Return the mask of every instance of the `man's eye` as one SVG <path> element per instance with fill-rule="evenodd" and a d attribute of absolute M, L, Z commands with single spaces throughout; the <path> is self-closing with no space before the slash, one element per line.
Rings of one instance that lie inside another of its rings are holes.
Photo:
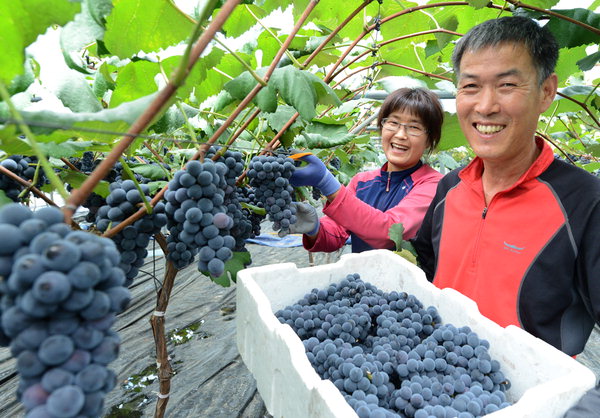
<path fill-rule="evenodd" d="M 502 83 L 501 87 L 516 87 L 516 84 L 512 83 Z"/>
<path fill-rule="evenodd" d="M 413 125 L 408 125 L 409 129 L 420 131 L 421 131 L 424 129 L 419 126 Z"/>
<path fill-rule="evenodd" d="M 398 122 L 392 121 L 388 121 L 387 124 L 391 127 L 397 128 L 399 126 Z"/>

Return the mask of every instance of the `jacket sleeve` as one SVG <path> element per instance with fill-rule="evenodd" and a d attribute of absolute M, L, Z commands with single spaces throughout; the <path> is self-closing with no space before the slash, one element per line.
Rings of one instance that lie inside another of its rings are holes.
<path fill-rule="evenodd" d="M 396 206 L 384 212 L 369 205 L 356 197 L 356 176 L 352 180 L 347 188 L 343 186 L 334 200 L 325 206 L 323 212 L 345 229 L 355 234 L 374 248 L 393 248 L 394 244 L 389 238 L 388 234 L 391 226 L 397 223 L 402 223 L 404 227 L 404 239 L 413 238 L 420 226 L 426 211 L 435 193 L 436 187 L 441 175 L 429 167 L 425 166 L 420 176 L 416 178 L 413 188 Z"/>
<path fill-rule="evenodd" d="M 600 270 L 600 244 L 597 233 L 600 228 L 600 202 L 598 202 L 592 210 L 591 215 L 585 227 L 585 231 L 579 251 L 578 260 L 578 268 L 579 272 L 578 276 L 582 278 L 583 298 L 585 300 L 589 313 L 597 324 L 600 325 L 600 281 L 598 280 L 598 273 Z"/>
<path fill-rule="evenodd" d="M 349 232 L 343 227 L 327 216 L 324 216 L 319 219 L 320 224 L 317 238 L 311 247 L 306 235 L 303 235 L 303 242 L 304 248 L 311 252 L 332 252 L 341 248 L 347 240 L 349 236 Z"/>
<path fill-rule="evenodd" d="M 432 239 L 433 216 L 435 207 L 438 200 L 438 196 L 437 193 L 426 213 L 421 226 L 416 236 L 411 241 L 417 253 L 417 261 L 418 265 L 425 273 L 428 280 L 432 282 L 434 277 L 436 266 L 436 259 Z"/>

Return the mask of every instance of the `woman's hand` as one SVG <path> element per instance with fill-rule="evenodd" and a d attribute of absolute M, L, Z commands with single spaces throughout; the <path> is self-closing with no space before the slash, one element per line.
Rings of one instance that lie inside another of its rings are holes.
<path fill-rule="evenodd" d="M 292 233 L 301 233 L 312 237 L 317 235 L 319 228 L 319 219 L 315 208 L 311 204 L 297 202 L 293 202 L 290 204 L 296 207 L 296 223 L 290 225 L 288 229 L 281 229 L 278 234 L 280 238 Z"/>
<path fill-rule="evenodd" d="M 290 179 L 290 184 L 295 187 L 304 186 L 312 186 L 318 188 L 324 196 L 328 196 L 332 195 L 340 189 L 341 185 L 338 181 L 319 158 L 312 154 L 299 157 L 299 159 L 308 163 L 305 167 L 295 170 Z"/>

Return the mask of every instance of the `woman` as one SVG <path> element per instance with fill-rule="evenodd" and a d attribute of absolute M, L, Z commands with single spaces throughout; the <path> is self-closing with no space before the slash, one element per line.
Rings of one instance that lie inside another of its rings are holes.
<path fill-rule="evenodd" d="M 350 234 L 353 253 L 373 249 L 394 249 L 394 244 L 387 236 L 392 224 L 403 223 L 405 240 L 415 236 L 427 209 L 435 193 L 437 184 L 442 175 L 421 161 L 424 152 L 433 150 L 440 140 L 443 115 L 441 104 L 436 95 L 430 91 L 418 88 L 401 88 L 390 94 L 382 104 L 378 118 L 378 126 L 381 131 L 382 145 L 387 161 L 380 169 L 360 173 L 353 177 L 348 186 L 341 185 L 318 158 L 312 154 L 299 158 L 308 163 L 306 167 L 297 169 L 290 180 L 293 186 L 316 186 L 328 200 L 323 211 L 325 215 L 320 220 L 314 208 L 306 203 L 297 203 L 297 223 L 290 226 L 290 233 L 303 233 L 303 247 L 312 252 L 332 252 L 342 247 Z"/>

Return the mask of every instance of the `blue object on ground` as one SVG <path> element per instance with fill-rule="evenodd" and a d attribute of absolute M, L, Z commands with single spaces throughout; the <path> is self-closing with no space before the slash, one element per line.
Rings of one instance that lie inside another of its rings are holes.
<path fill-rule="evenodd" d="M 281 238 L 275 233 L 271 234 L 261 234 L 253 238 L 246 239 L 246 242 L 251 243 L 273 247 L 278 247 L 282 248 L 295 247 L 302 246 L 302 234 L 290 234 L 282 238 Z"/>

